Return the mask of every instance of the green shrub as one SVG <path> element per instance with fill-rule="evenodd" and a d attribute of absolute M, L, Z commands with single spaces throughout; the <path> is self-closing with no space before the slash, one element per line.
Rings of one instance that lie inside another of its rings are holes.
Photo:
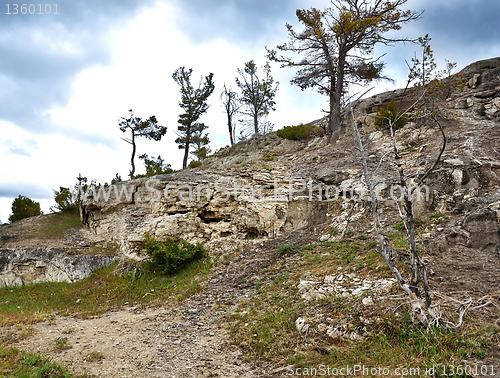
<path fill-rule="evenodd" d="M 194 160 L 190 162 L 188 166 L 190 168 L 196 168 L 202 165 L 203 163 L 200 161 L 196 161 Z"/>
<path fill-rule="evenodd" d="M 402 128 L 408 121 L 408 117 L 401 112 L 399 112 L 397 104 L 393 100 L 388 104 L 386 109 L 380 108 L 375 118 L 375 125 L 381 129 L 385 129 L 389 127 L 390 121 L 393 125 L 393 130 L 397 130 Z"/>
<path fill-rule="evenodd" d="M 54 190 L 54 199 L 57 205 L 50 207 L 50 211 L 51 210 L 55 212 L 57 211 L 71 213 L 78 213 L 79 209 L 78 206 L 78 202 L 73 199 L 74 197 L 72 193 L 69 188 L 60 187 L 60 191 Z"/>
<path fill-rule="evenodd" d="M 277 249 L 277 254 L 279 258 L 287 254 L 294 254 L 298 252 L 297 248 L 295 246 L 291 245 L 280 245 Z"/>
<path fill-rule="evenodd" d="M 405 230 L 405 226 L 404 222 L 400 221 L 402 222 L 398 222 L 393 225 L 394 228 L 398 230 Z"/>
<path fill-rule="evenodd" d="M 194 261 L 199 260 L 206 256 L 206 252 L 204 247 L 201 243 L 191 244 L 184 240 L 178 241 L 168 237 L 164 242 L 158 242 L 147 233 L 145 236 L 145 245 L 146 251 L 153 259 L 153 264 L 158 267 L 163 274 L 170 275 L 175 273 Z"/>
<path fill-rule="evenodd" d="M 322 128 L 318 127 L 314 127 L 307 125 L 301 124 L 297 126 L 285 126 L 283 129 L 276 131 L 276 135 L 281 138 L 285 139 L 294 140 L 301 140 L 306 139 L 312 136 L 323 136 L 324 132 Z"/>
<path fill-rule="evenodd" d="M 262 159 L 265 162 L 267 162 L 274 161 L 276 158 L 277 157 L 268 153 L 264 153 Z"/>
<path fill-rule="evenodd" d="M 43 215 L 40 207 L 40 203 L 36 202 L 25 196 L 20 195 L 12 201 L 12 213 L 9 217 L 9 221 L 13 222 L 29 217 L 40 215 Z"/>
<path fill-rule="evenodd" d="M 146 154 L 142 154 L 144 155 L 139 156 L 139 159 L 143 160 L 146 170 L 146 174 L 135 175 L 135 178 L 147 177 L 151 177 L 156 175 L 165 174 L 169 174 L 174 172 L 170 164 L 165 164 L 164 159 L 160 155 L 156 158 L 150 157 Z"/>

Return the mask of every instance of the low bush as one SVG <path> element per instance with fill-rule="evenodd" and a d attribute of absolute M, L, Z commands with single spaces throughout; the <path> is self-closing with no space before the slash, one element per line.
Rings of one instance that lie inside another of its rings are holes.
<path fill-rule="evenodd" d="M 207 255 L 204 247 L 201 243 L 191 244 L 184 240 L 178 241 L 168 237 L 164 242 L 159 242 L 146 233 L 145 238 L 145 246 L 146 252 L 153 258 L 153 264 L 157 266 L 163 274 L 169 275 L 173 274 L 182 269 L 191 262 L 201 259 Z"/>
<path fill-rule="evenodd" d="M 401 112 L 399 112 L 397 104 L 393 100 L 388 104 L 386 109 L 380 108 L 375 118 L 375 125 L 380 129 L 384 129 L 389 128 L 390 123 L 392 123 L 393 129 L 394 131 L 402 128 L 408 121 L 408 117 Z"/>
<path fill-rule="evenodd" d="M 283 129 L 276 131 L 276 135 L 281 138 L 285 139 L 294 140 L 301 140 L 306 139 L 313 136 L 324 136 L 324 130 L 319 127 L 315 127 L 301 124 L 297 126 L 285 126 Z"/>
<path fill-rule="evenodd" d="M 190 168 L 196 168 L 203 165 L 204 164 L 200 161 L 196 161 L 194 160 L 190 162 L 188 166 Z"/>
<path fill-rule="evenodd" d="M 285 255 L 290 254 L 296 254 L 298 251 L 296 247 L 292 245 L 280 245 L 277 249 L 277 254 L 279 258 L 280 258 Z"/>

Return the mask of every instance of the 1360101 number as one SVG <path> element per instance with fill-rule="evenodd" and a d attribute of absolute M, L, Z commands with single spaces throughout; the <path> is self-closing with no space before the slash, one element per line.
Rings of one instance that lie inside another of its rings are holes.
<path fill-rule="evenodd" d="M 47 14 L 53 14 L 58 15 L 58 5 L 56 4 L 6 4 L 7 10 L 6 14 L 10 15 L 23 14 L 23 15 L 28 14 L 40 14 L 38 15 Z"/>

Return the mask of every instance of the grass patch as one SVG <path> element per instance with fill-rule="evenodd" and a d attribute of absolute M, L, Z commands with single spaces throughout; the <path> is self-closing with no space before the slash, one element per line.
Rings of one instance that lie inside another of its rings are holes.
<path fill-rule="evenodd" d="M 119 255 L 119 247 L 118 243 L 114 242 L 109 242 L 104 245 L 100 246 L 94 246 L 88 249 L 78 250 L 78 253 L 82 253 L 82 252 L 87 255 L 98 255 L 115 256 Z"/>
<path fill-rule="evenodd" d="M 292 245 L 280 245 L 277 249 L 277 254 L 278 258 L 280 258 L 285 255 L 296 254 L 298 251 L 296 247 Z"/>
<path fill-rule="evenodd" d="M 66 337 L 61 337 L 56 339 L 54 349 L 59 352 L 64 350 L 71 349 L 72 347 L 72 346 L 68 341 Z"/>
<path fill-rule="evenodd" d="M 76 377 L 84 377 L 82 376 L 73 375 L 68 369 L 49 360 L 49 359 L 38 354 L 33 354 L 18 350 L 17 348 L 5 348 L 0 346 L 0 377 L 20 377 L 24 378 L 35 377 L 65 378 Z"/>
<path fill-rule="evenodd" d="M 65 315 L 78 315 L 84 317 L 101 314 L 111 310 L 120 308 L 127 304 L 145 304 L 158 305 L 163 304 L 168 300 L 182 300 L 201 290 L 201 283 L 208 275 L 214 263 L 212 259 L 207 258 L 190 263 L 182 270 L 171 276 L 162 275 L 155 267 L 149 264 L 143 264 L 137 267 L 132 266 L 127 269 L 122 268 L 117 273 L 117 263 L 95 272 L 85 280 L 73 283 L 41 283 L 32 285 L 0 289 L 0 324 L 12 324 L 37 322 L 45 319 L 55 312 Z"/>
<path fill-rule="evenodd" d="M 436 219 L 444 217 L 442 216 L 444 215 L 440 212 L 438 212 L 436 213 L 428 214 L 428 218 L 431 219 Z"/>
<path fill-rule="evenodd" d="M 261 165 L 263 169 L 270 171 L 272 171 L 273 168 L 272 165 L 263 163 L 262 165 Z"/>
<path fill-rule="evenodd" d="M 64 232 L 72 228 L 81 228 L 83 227 L 81 223 L 79 213 L 63 212 L 59 212 L 45 218 L 38 232 L 42 237 L 53 238 L 58 238 L 64 235 Z"/>
<path fill-rule="evenodd" d="M 303 253 L 302 263 L 304 269 L 316 269 L 318 274 L 328 274 L 329 271 L 335 270 L 340 266 L 344 267 L 369 270 L 377 268 L 375 272 L 390 276 L 390 272 L 380 256 L 375 250 L 377 242 L 369 241 L 363 237 L 358 237 L 354 239 L 344 239 L 333 241 L 329 241 L 316 246 L 315 250 L 308 250 L 307 253 Z"/>
<path fill-rule="evenodd" d="M 262 161 L 267 162 L 275 161 L 276 160 L 276 156 L 268 153 L 264 153 L 262 157 Z"/>
<path fill-rule="evenodd" d="M 392 226 L 395 228 L 395 229 L 400 231 L 405 230 L 405 226 L 404 222 L 400 221 L 402 222 L 398 222 Z"/>
<path fill-rule="evenodd" d="M 311 278 L 322 279 L 342 266 L 346 272 L 355 270 L 357 275 L 376 274 L 382 278 L 386 272 L 388 277 L 392 277 L 380 255 L 373 250 L 375 243 L 357 239 L 345 239 L 317 246 L 303 254 L 288 276 L 279 271 L 280 264 L 268 270 L 272 283 L 250 300 L 240 302 L 235 312 L 229 316 L 230 333 L 235 342 L 243 349 L 248 359 L 255 360 L 267 360 L 279 366 L 292 365 L 296 368 L 313 368 L 322 365 L 335 367 L 358 364 L 373 367 L 383 366 L 393 369 L 397 367 L 416 368 L 432 367 L 432 365 L 447 364 L 470 357 L 482 358 L 486 355 L 484 351 L 492 338 L 497 338 L 497 330 L 481 331 L 440 329 L 431 330 L 412 324 L 408 314 L 399 317 L 379 313 L 367 314 L 357 301 L 339 296 L 311 302 L 302 299 L 297 287 L 298 279 L 308 272 Z M 345 338 L 331 338 L 313 326 L 304 334 L 297 331 L 295 321 L 299 316 L 311 319 L 346 318 L 348 331 L 356 331 L 364 327 L 367 332 L 363 340 L 355 342 Z M 363 322 L 368 316 L 370 323 Z"/>
<path fill-rule="evenodd" d="M 101 351 L 97 350 L 92 350 L 85 358 L 86 361 L 89 362 L 96 362 L 101 361 L 105 358 L 104 357 Z"/>
<path fill-rule="evenodd" d="M 339 230 L 337 227 L 331 227 L 328 232 L 330 233 L 328 234 L 334 235 L 338 235 L 340 231 Z"/>
<path fill-rule="evenodd" d="M 349 237 L 353 237 L 355 234 L 356 233 L 352 230 L 347 230 L 345 233 L 346 236 Z"/>

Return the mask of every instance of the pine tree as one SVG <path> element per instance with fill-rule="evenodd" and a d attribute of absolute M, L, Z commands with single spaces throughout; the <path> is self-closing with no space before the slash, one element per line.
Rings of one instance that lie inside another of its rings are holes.
<path fill-rule="evenodd" d="M 25 218 L 44 214 L 41 211 L 40 203 L 36 202 L 29 198 L 25 196 L 20 195 L 12 201 L 12 213 L 9 217 L 9 222 L 14 222 Z"/>
<path fill-rule="evenodd" d="M 134 157 L 135 159 L 136 148 L 135 137 L 144 137 L 151 140 L 159 141 L 167 133 L 167 127 L 158 125 L 158 121 L 154 115 L 146 120 L 136 117 L 134 117 L 134 113 L 131 108 L 129 111 L 129 118 L 121 117 L 119 121 L 120 130 L 123 132 L 130 130 L 131 134 L 131 138 L 123 138 L 121 139 L 132 145 L 131 168 L 129 176 L 132 180 L 134 178 L 135 168 Z"/>
<path fill-rule="evenodd" d="M 274 80 L 271 74 L 271 69 L 268 61 L 263 68 L 264 79 L 260 79 L 258 73 L 258 69 L 254 61 L 252 60 L 246 63 L 243 70 L 238 69 L 239 78 L 236 78 L 236 82 L 242 93 L 239 100 L 246 106 L 246 110 L 242 114 L 250 116 L 253 122 L 255 136 L 259 134 L 259 119 L 269 114 L 270 110 L 276 110 L 274 98 L 278 89 L 278 82 L 274 86 Z"/>
<path fill-rule="evenodd" d="M 192 69 L 186 70 L 185 67 L 180 67 L 173 73 L 173 79 L 179 84 L 181 93 L 181 99 L 178 105 L 186 112 L 179 116 L 178 137 L 175 142 L 178 144 L 179 149 L 184 149 L 183 169 L 187 168 L 187 163 L 190 147 L 193 142 L 193 136 L 200 132 L 200 125 L 203 125 L 202 133 L 206 126 L 197 122 L 202 115 L 208 110 L 209 106 L 207 100 L 214 90 L 213 77 L 213 72 L 206 76 L 204 82 L 202 78 L 197 88 L 194 88 L 191 82 Z"/>
<path fill-rule="evenodd" d="M 190 153 L 195 156 L 198 161 L 204 160 L 208 155 L 212 151 L 208 145 L 210 142 L 208 134 L 203 134 L 203 131 L 209 127 L 202 123 L 196 123 L 194 129 L 192 140 L 192 144 L 194 145 L 194 151 Z"/>
<path fill-rule="evenodd" d="M 330 105 L 329 120 L 326 130 L 332 141 L 339 139 L 344 97 L 348 90 L 350 84 L 361 84 L 368 83 L 375 79 L 383 79 L 382 70 L 385 64 L 373 56 L 374 47 L 379 44 L 388 45 L 398 42 L 413 41 L 407 38 L 391 37 L 384 36 L 388 32 L 401 29 L 401 25 L 420 18 L 422 13 L 400 9 L 408 0 L 380 1 L 371 2 L 364 0 L 331 0 L 333 6 L 322 11 L 314 8 L 307 10 L 297 10 L 296 15 L 305 28 L 298 34 L 290 24 L 286 24 L 291 42 L 276 46 L 279 51 L 297 53 L 303 55 L 300 60 L 278 55 L 277 51 L 268 49 L 268 59 L 282 63 L 282 67 L 298 67 L 297 74 L 291 82 L 299 86 L 302 90 L 312 87 L 317 88 L 319 92 L 328 96 Z"/>

